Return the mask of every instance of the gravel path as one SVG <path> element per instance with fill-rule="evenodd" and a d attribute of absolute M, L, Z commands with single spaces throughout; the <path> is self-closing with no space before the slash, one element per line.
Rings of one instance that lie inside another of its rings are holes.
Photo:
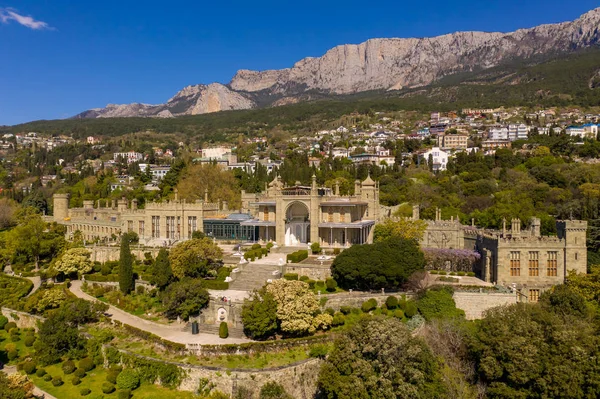
<path fill-rule="evenodd" d="M 113 306 L 109 306 L 108 314 L 110 314 L 113 319 L 140 329 L 150 332 L 167 340 L 184 344 L 206 344 L 210 345 L 231 344 L 251 342 L 251 340 L 247 339 L 232 338 L 222 339 L 216 335 L 210 334 L 199 334 L 193 335 L 189 332 L 182 331 L 184 324 L 174 323 L 170 325 L 159 324 L 130 314 Z M 77 297 L 90 301 L 98 301 L 97 299 L 87 294 L 81 290 L 82 281 L 77 280 L 71 282 L 70 290 Z"/>

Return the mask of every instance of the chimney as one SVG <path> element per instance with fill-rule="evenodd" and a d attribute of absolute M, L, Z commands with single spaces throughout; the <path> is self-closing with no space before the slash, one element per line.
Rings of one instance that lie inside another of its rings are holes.
<path fill-rule="evenodd" d="M 512 236 L 518 236 L 520 235 L 521 223 L 520 219 L 516 218 L 513 218 L 511 221 L 511 232 Z"/>
<path fill-rule="evenodd" d="M 340 195 L 339 187 L 339 183 L 340 182 L 336 181 L 335 186 L 335 195 L 338 196 Z"/>
<path fill-rule="evenodd" d="M 414 205 L 412 209 L 412 219 L 415 220 L 415 221 L 420 219 L 420 212 L 419 205 Z"/>
<path fill-rule="evenodd" d="M 228 201 L 224 201 L 226 200 L 222 201 L 222 211 L 229 211 L 228 206 Z"/>
<path fill-rule="evenodd" d="M 207 187 L 204 191 L 204 202 L 207 203 L 208 201 L 208 191 Z"/>
<path fill-rule="evenodd" d="M 133 210 L 137 210 L 138 208 L 138 200 L 134 198 L 131 203 L 131 209 Z"/>

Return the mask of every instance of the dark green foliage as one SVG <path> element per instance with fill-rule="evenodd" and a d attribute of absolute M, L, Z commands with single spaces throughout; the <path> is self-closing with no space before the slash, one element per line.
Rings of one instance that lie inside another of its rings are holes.
<path fill-rule="evenodd" d="M 456 308 L 456 304 L 453 298 L 453 292 L 451 288 L 446 286 L 441 287 L 435 287 L 424 292 L 424 293 L 417 301 L 417 307 L 421 315 L 427 320 L 450 318 L 464 317 L 464 311 Z"/>
<path fill-rule="evenodd" d="M 108 371 L 106 377 L 107 382 L 111 383 L 112 384 L 116 384 L 117 378 L 120 372 L 121 371 L 117 370 L 112 369 Z"/>
<path fill-rule="evenodd" d="M 303 276 L 305 275 L 301 276 L 300 276 L 298 280 L 300 281 L 307 282 L 311 279 L 307 276 Z"/>
<path fill-rule="evenodd" d="M 67 375 L 71 374 L 75 371 L 76 367 L 76 366 L 73 360 L 66 360 L 62 365 L 61 367 L 65 375 Z"/>
<path fill-rule="evenodd" d="M 332 316 L 334 316 L 335 312 L 336 311 L 332 308 L 327 308 L 324 313 L 326 313 Z"/>
<path fill-rule="evenodd" d="M 415 398 L 447 398 L 440 376 L 440 367 L 435 357 L 424 342 L 412 336 L 402 322 L 396 319 L 376 317 L 364 319 L 336 340 L 334 348 L 325 361 L 319 374 L 318 387 L 324 398 L 384 398 L 389 399 L 414 397 Z"/>
<path fill-rule="evenodd" d="M 134 289 L 135 283 L 133 273 L 133 256 L 130 250 L 130 244 L 129 235 L 123 234 L 121 238 L 121 242 L 119 264 L 119 289 L 125 294 L 131 293 Z"/>
<path fill-rule="evenodd" d="M 168 250 L 161 248 L 153 264 L 148 272 L 150 276 L 149 281 L 152 284 L 156 285 L 159 289 L 163 289 L 172 281 L 173 277 L 172 271 L 170 266 L 169 255 Z"/>
<path fill-rule="evenodd" d="M 13 329 L 18 327 L 17 326 L 16 323 L 11 321 L 5 324 L 4 329 L 5 331 L 9 332 Z"/>
<path fill-rule="evenodd" d="M 80 368 L 78 368 L 72 373 L 76 376 L 80 378 L 84 378 L 86 375 L 86 371 Z"/>
<path fill-rule="evenodd" d="M 585 298 L 567 285 L 557 285 L 551 290 L 544 293 L 540 299 L 540 303 L 546 306 L 553 311 L 564 316 L 572 315 L 582 318 L 587 318 L 590 313 L 590 310 L 586 302 Z"/>
<path fill-rule="evenodd" d="M 37 365 L 35 361 L 27 361 L 25 362 L 24 362 L 22 370 L 27 374 L 29 375 L 35 373 L 37 369 Z"/>
<path fill-rule="evenodd" d="M 326 288 L 328 292 L 335 292 L 337 287 L 337 282 L 332 278 L 327 278 L 325 282 L 326 284 Z"/>
<path fill-rule="evenodd" d="M 386 298 L 385 304 L 388 310 L 389 309 L 396 309 L 394 308 L 398 307 L 398 299 L 394 296 L 390 296 Z"/>
<path fill-rule="evenodd" d="M 52 385 L 56 387 L 63 385 L 64 383 L 61 377 L 59 376 L 54 376 L 52 379 Z"/>
<path fill-rule="evenodd" d="M 35 373 L 37 377 L 44 377 L 47 373 L 45 369 L 43 368 L 38 368 Z"/>
<path fill-rule="evenodd" d="M 216 290 L 225 290 L 229 289 L 229 283 L 224 281 L 212 280 L 203 280 L 202 282 L 203 286 L 207 289 Z"/>
<path fill-rule="evenodd" d="M 185 374 L 181 368 L 173 364 L 169 364 L 159 361 L 155 361 L 134 356 L 125 356 L 124 354 L 123 359 L 124 364 L 128 366 L 130 370 L 135 371 L 138 377 L 140 382 L 145 382 L 153 384 L 160 380 L 161 385 L 171 389 L 177 388 L 180 384 Z M 117 377 L 117 384 L 118 386 L 119 377 Z"/>
<path fill-rule="evenodd" d="M 385 288 L 397 288 L 405 282 L 415 271 L 424 269 L 425 259 L 417 244 L 412 240 L 407 240 L 397 237 L 392 238 L 372 244 L 354 245 L 336 257 L 331 267 L 333 277 L 342 288 L 349 289 L 369 290 Z"/>
<path fill-rule="evenodd" d="M 25 336 L 23 340 L 26 347 L 32 347 L 36 339 L 35 336 L 27 335 L 29 336 Z"/>
<path fill-rule="evenodd" d="M 274 335 L 277 330 L 277 303 L 271 294 L 263 287 L 260 291 L 254 292 L 252 298 L 244 300 L 244 304 L 242 308 L 242 320 L 244 328 L 244 333 L 250 338 L 258 340 L 264 340 Z"/>
<path fill-rule="evenodd" d="M 106 394 L 109 394 L 115 391 L 115 387 L 112 383 L 108 382 L 104 382 L 102 385 L 102 392 Z"/>
<path fill-rule="evenodd" d="M 45 382 L 46 381 L 49 382 L 54 378 L 49 374 L 45 374 L 43 378 Z"/>
<path fill-rule="evenodd" d="M 283 275 L 283 278 L 287 280 L 298 280 L 299 278 L 298 274 L 296 273 L 287 273 Z"/>
<path fill-rule="evenodd" d="M 291 262 L 292 263 L 299 263 L 304 260 L 308 258 L 308 250 L 298 250 L 298 251 L 288 254 L 286 258 L 287 263 Z"/>
<path fill-rule="evenodd" d="M 309 351 L 309 355 L 310 357 L 324 359 L 327 355 L 329 351 L 327 346 L 325 345 L 312 345 Z"/>
<path fill-rule="evenodd" d="M 117 385 L 119 389 L 126 390 L 134 390 L 139 387 L 140 379 L 137 371 L 130 368 L 126 368 L 120 373 L 117 378 Z"/>
<path fill-rule="evenodd" d="M 95 367 L 95 365 L 92 359 L 90 358 L 85 358 L 79 361 L 79 369 L 81 369 L 85 372 L 88 372 L 94 369 Z"/>
<path fill-rule="evenodd" d="M 2 315 L 0 315 L 0 329 L 4 329 L 6 325 L 8 322 L 8 318 Z"/>
<path fill-rule="evenodd" d="M 311 244 L 311 251 L 313 255 L 321 253 L 321 247 L 319 242 L 315 242 Z"/>
<path fill-rule="evenodd" d="M 351 313 L 352 309 L 352 307 L 348 306 L 341 306 L 340 308 L 340 312 L 345 315 L 347 315 Z"/>
<path fill-rule="evenodd" d="M 82 388 L 80 391 L 80 395 L 82 396 L 86 396 L 90 394 L 91 392 L 92 391 L 88 388 Z"/>
<path fill-rule="evenodd" d="M 405 306 L 403 309 L 404 313 L 406 317 L 411 318 L 417 314 L 418 313 L 418 309 L 416 303 L 413 301 L 407 301 Z"/>
<path fill-rule="evenodd" d="M 404 316 L 404 312 L 400 309 L 396 309 L 393 314 L 394 316 L 395 317 L 399 319 L 403 319 L 405 315 Z"/>
<path fill-rule="evenodd" d="M 178 316 L 185 320 L 191 316 L 196 315 L 208 304 L 209 298 L 209 294 L 203 285 L 203 281 L 198 279 L 184 279 L 184 280 L 170 284 L 161 295 L 161 299 L 165 309 L 165 313 L 167 317 L 172 319 Z"/>
<path fill-rule="evenodd" d="M 340 326 L 345 324 L 345 315 L 339 312 L 335 314 L 332 321 L 332 326 L 335 327 Z"/>
<path fill-rule="evenodd" d="M 221 322 L 219 328 L 219 337 L 223 339 L 229 338 L 228 337 L 229 335 L 228 330 L 228 326 L 226 322 Z"/>
<path fill-rule="evenodd" d="M 131 397 L 131 390 L 127 389 L 123 390 L 118 391 L 118 399 L 130 399 Z"/>
<path fill-rule="evenodd" d="M 75 375 L 71 378 L 71 381 L 72 385 L 77 385 L 81 384 L 81 380 L 79 376 Z"/>
<path fill-rule="evenodd" d="M 202 239 L 206 237 L 206 235 L 201 231 L 197 230 L 192 233 L 192 239 Z"/>
<path fill-rule="evenodd" d="M 260 391 L 259 399 L 293 399 L 278 382 L 271 381 L 263 385 Z"/>
<path fill-rule="evenodd" d="M 10 361 L 14 360 L 18 358 L 18 354 L 17 350 L 11 350 L 7 352 L 7 357 L 9 361 Z"/>
<path fill-rule="evenodd" d="M 372 298 L 363 303 L 361 307 L 362 312 L 367 313 L 377 308 L 377 303 L 376 299 Z"/>

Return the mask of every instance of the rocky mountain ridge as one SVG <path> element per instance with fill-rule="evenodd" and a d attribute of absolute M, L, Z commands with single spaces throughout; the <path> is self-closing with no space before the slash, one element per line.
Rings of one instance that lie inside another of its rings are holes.
<path fill-rule="evenodd" d="M 121 117 L 141 116 L 168 117 L 184 115 L 194 115 L 219 111 L 281 105 L 310 99 L 313 92 L 322 95 L 342 95 L 374 90 L 396 90 L 428 85 L 446 76 L 461 72 L 467 72 L 490 68 L 512 60 L 551 56 L 600 45 L 600 7 L 571 22 L 542 25 L 509 33 L 488 32 L 459 32 L 430 38 L 386 39 L 371 39 L 359 44 L 349 44 L 337 46 L 328 51 L 321 57 L 310 57 L 302 59 L 290 68 L 264 71 L 239 70 L 227 85 L 217 83 L 189 86 L 180 91 L 165 104 L 155 105 L 140 104 L 110 105 L 104 108 L 90 110 L 79 114 L 77 118 Z"/>

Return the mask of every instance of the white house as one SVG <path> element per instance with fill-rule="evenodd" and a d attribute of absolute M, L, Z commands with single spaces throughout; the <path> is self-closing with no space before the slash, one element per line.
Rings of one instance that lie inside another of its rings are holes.
<path fill-rule="evenodd" d="M 446 170 L 449 157 L 449 154 L 445 151 L 442 150 L 438 147 L 433 147 L 432 149 L 424 153 L 423 155 L 426 161 L 429 162 L 431 156 L 431 158 L 433 165 L 433 171 L 442 171 Z"/>

